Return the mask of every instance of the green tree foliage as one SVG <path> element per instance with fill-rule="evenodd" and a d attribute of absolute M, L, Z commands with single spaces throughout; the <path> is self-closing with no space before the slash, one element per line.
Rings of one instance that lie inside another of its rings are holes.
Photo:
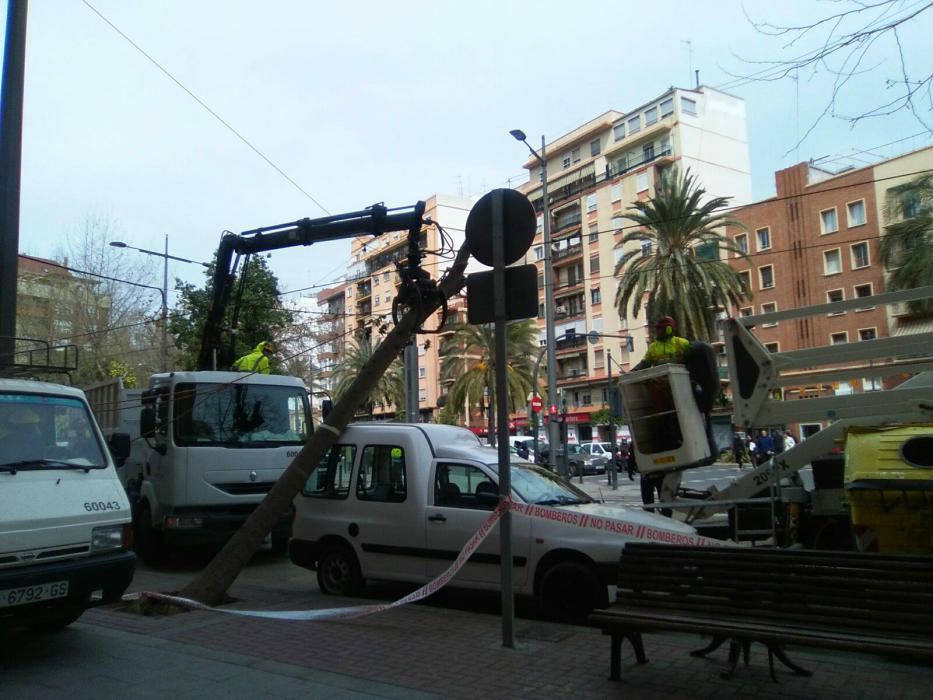
<path fill-rule="evenodd" d="M 261 256 L 253 256 L 245 271 L 245 284 L 241 299 L 234 342 L 232 357 L 237 358 L 252 351 L 256 344 L 264 340 L 275 340 L 294 319 L 294 314 L 282 307 L 277 279 Z M 179 364 L 186 369 L 195 369 L 208 308 L 213 292 L 212 278 L 217 256 L 206 271 L 206 283 L 202 289 L 176 279 L 175 289 L 180 293 L 178 306 L 171 315 L 169 329 L 181 354 Z M 224 318 L 225 342 L 229 342 L 231 337 L 229 330 L 232 326 L 242 271 L 236 277 Z M 273 372 L 281 358 L 273 357 Z"/>
<path fill-rule="evenodd" d="M 881 261 L 890 274 L 887 285 L 889 290 L 893 291 L 933 285 L 933 175 L 926 173 L 889 190 L 885 211 L 886 220 L 894 222 L 885 226 L 885 234 L 880 241 Z M 913 315 L 923 317 L 933 315 L 933 300 L 927 299 L 908 303 L 908 311 Z"/>
<path fill-rule="evenodd" d="M 495 406 L 495 334 L 493 325 L 480 325 L 460 324 L 444 341 L 441 347 L 441 381 L 453 380 L 447 395 L 446 409 L 455 414 L 465 406 L 470 410 L 485 407 L 485 395 L 488 386 L 490 390 L 490 400 Z M 537 326 L 534 321 L 527 320 L 506 323 L 507 335 L 506 341 L 508 362 L 506 374 L 508 387 L 509 412 L 513 412 L 524 406 L 531 387 L 532 364 L 537 348 Z"/>
<path fill-rule="evenodd" d="M 682 178 L 674 170 L 660 185 L 655 196 L 648 200 L 635 202 L 627 217 L 639 227 L 626 233 L 622 241 L 625 252 L 616 266 L 615 275 L 621 278 L 615 301 L 620 317 L 637 316 L 641 310 L 644 298 L 648 295 L 647 312 L 650 319 L 669 314 L 677 320 L 679 334 L 692 339 L 709 341 L 715 338 L 715 315 L 717 308 L 729 308 L 752 296 L 744 277 L 718 257 L 721 250 L 745 257 L 732 240 L 719 230 L 729 225 L 744 229 L 743 224 L 716 213 L 728 204 L 730 197 L 706 197 L 706 191 L 688 170 Z"/>
<path fill-rule="evenodd" d="M 359 408 L 372 418 L 374 403 L 378 402 L 396 407 L 396 417 L 404 418 L 404 373 L 401 360 L 396 358 L 389 367 L 359 404 Z M 335 368 L 333 376 L 335 381 L 334 400 L 339 402 L 360 373 L 371 361 L 375 351 L 370 338 L 365 335 L 360 335 L 349 345 L 339 365 Z"/>

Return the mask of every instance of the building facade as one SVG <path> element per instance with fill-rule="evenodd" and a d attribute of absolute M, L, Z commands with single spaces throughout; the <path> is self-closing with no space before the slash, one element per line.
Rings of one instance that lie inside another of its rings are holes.
<path fill-rule="evenodd" d="M 744 101 L 705 86 L 692 90 L 673 88 L 629 112 L 609 111 L 546 145 L 548 191 L 551 222 L 551 260 L 554 282 L 557 383 L 569 441 L 605 438 L 606 427 L 591 419 L 592 414 L 608 407 L 608 383 L 610 376 L 629 369 L 641 359 L 649 341 L 649 323 L 642 312 L 637 318 L 619 314 L 614 303 L 618 284 L 614 270 L 624 251 L 621 243 L 628 221 L 625 216 L 633 202 L 649 199 L 668 172 L 675 168 L 681 173 L 689 169 L 711 196 L 729 196 L 735 204 L 746 204 L 752 199 Z M 538 232 L 526 261 L 539 265 L 540 343 L 545 345 L 542 168 L 537 159 L 531 158 L 523 165 L 529 172 L 529 181 L 518 188 L 530 198 L 539 214 Z M 520 426 L 527 426 L 527 417 L 515 416 Z M 586 339 L 592 332 L 594 343 Z"/>
<path fill-rule="evenodd" d="M 769 351 L 778 352 L 872 340 L 895 334 L 906 309 L 872 305 L 868 298 L 885 291 L 885 271 L 880 261 L 880 239 L 888 222 L 885 212 L 890 189 L 933 167 L 933 146 L 870 166 L 833 173 L 803 162 L 775 173 L 776 196 L 730 212 L 732 217 L 743 224 L 744 228 L 731 227 L 727 233 L 748 257 L 731 256 L 730 264 L 745 276 L 755 296 L 746 304 L 732 312 L 742 317 L 865 297 L 865 305 L 846 311 L 758 325 L 753 331 Z M 784 399 L 877 390 L 883 388 L 880 378 L 866 378 L 852 382 L 807 383 L 785 388 Z M 799 425 L 804 437 L 825 426 L 825 422 Z"/>

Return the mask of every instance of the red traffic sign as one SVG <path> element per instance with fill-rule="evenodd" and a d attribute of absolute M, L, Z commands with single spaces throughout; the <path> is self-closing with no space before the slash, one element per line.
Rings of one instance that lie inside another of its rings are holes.
<path fill-rule="evenodd" d="M 532 409 L 534 413 L 538 413 L 542 410 L 543 404 L 542 399 L 538 396 L 533 396 L 530 403 Z"/>

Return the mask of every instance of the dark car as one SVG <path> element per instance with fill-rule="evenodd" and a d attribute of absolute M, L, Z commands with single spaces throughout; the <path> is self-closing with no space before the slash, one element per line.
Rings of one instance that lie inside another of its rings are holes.
<path fill-rule="evenodd" d="M 590 454 L 582 450 L 579 444 L 566 445 L 568 476 L 579 476 L 582 470 L 583 475 L 605 473 L 608 461 L 605 457 Z M 547 464 L 549 452 L 549 445 L 543 445 L 540 450 L 540 457 L 539 462 L 543 465 Z M 563 445 L 557 451 L 557 465 L 561 464 L 565 450 Z"/>

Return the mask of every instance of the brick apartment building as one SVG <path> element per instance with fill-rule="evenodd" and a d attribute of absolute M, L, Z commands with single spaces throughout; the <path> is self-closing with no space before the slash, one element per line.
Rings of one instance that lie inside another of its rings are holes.
<path fill-rule="evenodd" d="M 731 264 L 747 277 L 755 297 L 734 312 L 742 317 L 864 297 L 885 292 L 885 271 L 880 262 L 879 245 L 886 224 L 885 207 L 890 189 L 933 167 L 933 147 L 928 147 L 866 167 L 833 173 L 803 162 L 775 173 L 776 196 L 729 212 L 748 229 L 730 228 L 727 233 L 747 253 L 749 261 L 734 255 Z M 904 324 L 904 309 L 875 307 L 867 299 L 865 305 L 848 311 L 756 326 L 754 333 L 770 351 L 777 352 L 844 343 L 861 342 L 897 334 Z M 882 389 L 880 379 L 864 378 L 853 383 L 806 384 L 785 389 L 785 400 L 811 396 Z M 825 422 L 799 426 L 804 436 L 824 426 Z"/>

